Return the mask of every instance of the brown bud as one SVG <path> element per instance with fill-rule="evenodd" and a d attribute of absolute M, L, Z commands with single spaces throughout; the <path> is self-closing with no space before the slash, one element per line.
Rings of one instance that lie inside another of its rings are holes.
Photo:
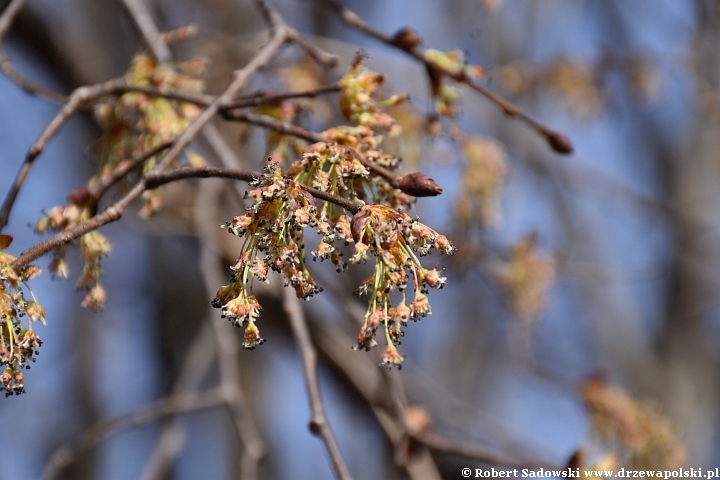
<path fill-rule="evenodd" d="M 571 141 L 568 137 L 561 133 L 556 131 L 551 131 L 546 132 L 546 137 L 552 149 L 557 152 L 563 154 L 569 154 L 573 153 L 574 149 L 573 145 Z"/>
<path fill-rule="evenodd" d="M 13 239 L 14 238 L 10 235 L 4 234 L 0 234 L 0 250 L 2 250 L 6 248 L 12 243 Z"/>
<path fill-rule="evenodd" d="M 68 201 L 76 205 L 81 206 L 85 204 L 90 198 L 90 192 L 84 187 L 80 187 L 71 191 L 67 196 Z"/>
<path fill-rule="evenodd" d="M 440 186 L 436 184 L 434 180 L 421 172 L 416 172 L 402 176 L 400 179 L 398 187 L 404 193 L 417 197 L 436 196 L 441 194 L 443 190 Z"/>
<path fill-rule="evenodd" d="M 409 27 L 403 27 L 395 33 L 392 42 L 394 45 L 404 50 L 408 51 L 412 49 L 421 43 L 422 43 L 422 40 L 417 32 L 413 29 Z"/>
<path fill-rule="evenodd" d="M 361 243 L 364 229 L 366 225 L 370 218 L 370 214 L 369 210 L 365 207 L 364 207 L 354 215 L 351 221 L 351 232 L 355 243 Z"/>

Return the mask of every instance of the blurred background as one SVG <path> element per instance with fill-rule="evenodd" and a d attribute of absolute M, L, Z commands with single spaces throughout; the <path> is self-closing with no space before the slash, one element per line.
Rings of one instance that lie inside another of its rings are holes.
<path fill-rule="evenodd" d="M 386 402 L 416 406 L 440 436 L 513 458 L 532 459 L 563 467 L 576 450 L 584 450 L 587 465 L 612 459 L 621 467 L 633 443 L 601 436 L 586 379 L 606 380 L 622 406 L 632 395 L 649 414 L 646 430 L 672 423 L 672 441 L 684 444 L 685 466 L 709 468 L 720 464 L 720 216 L 720 4 L 714 1 L 620 1 L 522 0 L 342 2 L 388 35 L 407 25 L 419 31 L 425 48 L 463 50 L 466 60 L 488 70 L 481 82 L 572 139 L 576 153 L 565 157 L 552 152 L 540 136 L 464 87 L 457 121 L 440 120 L 444 135 L 432 136 L 425 131 L 433 104 L 424 68 L 401 53 L 346 26 L 324 4 L 301 0 L 276 0 L 274 4 L 289 24 L 341 60 L 333 70 L 322 71 L 291 45 L 245 89 L 295 90 L 338 80 L 360 48 L 368 54 L 367 66 L 387 76 L 381 96 L 407 91 L 415 108 L 395 112 L 407 135 L 390 146 L 405 158 L 405 170 L 426 172 L 445 189 L 440 197 L 419 200 L 411 214 L 454 241 L 460 250 L 454 258 L 431 255 L 425 262 L 447 267 L 448 286 L 430 294 L 434 314 L 408 327 L 400 351 L 407 356 L 402 371 L 378 369 L 381 349 L 367 353 L 351 350 L 365 303 L 350 294 L 367 273 L 360 267 L 338 277 L 329 264 L 310 264 L 326 292 L 303 305 L 320 358 L 320 382 L 330 424 L 354 478 L 460 478 L 461 467 L 480 468 L 488 464 L 418 446 L 410 448 L 416 467 L 399 467 L 398 424 Z M 65 478 L 226 478 L 253 475 L 242 462 L 263 455 L 257 478 L 334 478 L 325 448 L 309 431 L 310 408 L 298 352 L 283 308 L 280 278 L 259 294 L 265 310 L 259 324 L 268 344 L 224 357 L 210 327 L 220 314 L 208 306 L 242 243 L 216 227 L 243 211 L 227 182 L 211 180 L 170 186 L 164 192 L 166 208 L 148 221 L 131 214 L 101 230 L 115 246 L 102 266 L 109 305 L 99 314 L 79 308 L 85 293 L 46 274 L 33 281 L 33 290 L 45 308 L 48 325 L 38 329 L 44 344 L 37 362 L 24 378 L 28 394 L 0 401 L 0 420 L 7 437 L 0 455 L 0 478 L 38 478 L 43 472 Z M 62 92 L 122 75 L 144 42 L 122 1 L 30 0 L 3 44 L 20 72 Z M 266 27 L 251 1 L 145 0 L 161 31 L 195 24 L 198 36 L 172 44 L 171 53 L 178 60 L 207 57 L 207 91 L 217 94 L 266 39 Z M 46 208 L 66 203 L 65 196 L 95 173 L 92 145 L 101 133 L 91 116 L 78 115 L 61 130 L 35 164 L 5 231 L 16 238 L 8 252 L 15 254 L 41 241 L 30 228 Z M 31 143 L 58 110 L 52 102 L 27 94 L 4 76 L 0 78 L 0 191 L 6 192 Z M 210 388 L 227 380 L 228 367 L 242 391 L 240 426 L 231 408 L 210 408 L 102 433 L 102 421 L 126 414 L 168 394 Z M 218 122 L 214 131 L 248 170 L 259 170 L 268 151 L 264 131 Z M 336 93 L 306 104 L 298 122 L 318 132 L 340 121 Z M 208 134 L 193 147 L 211 163 L 218 164 L 218 139 Z M 225 334 L 236 347 L 242 332 L 222 319 Z M 80 258 L 76 251 L 69 256 L 71 271 L 80 272 Z"/>

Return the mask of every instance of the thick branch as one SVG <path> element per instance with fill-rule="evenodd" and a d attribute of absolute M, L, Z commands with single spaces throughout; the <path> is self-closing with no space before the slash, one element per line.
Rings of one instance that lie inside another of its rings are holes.
<path fill-rule="evenodd" d="M 466 85 L 495 104 L 508 116 L 518 118 L 544 137 L 552 149 L 558 153 L 567 154 L 572 153 L 574 148 L 569 138 L 563 134 L 545 125 L 524 111 L 518 106 L 476 83 L 463 71 L 457 72 L 444 68 L 425 56 L 423 52 L 415 46 L 419 42 L 404 43 L 398 38 L 387 35 L 373 27 L 352 11 L 333 0 L 323 0 L 327 5 L 335 12 L 342 21 L 356 29 L 388 45 L 398 48 L 422 63 L 431 71 L 440 72 L 458 82 Z"/>
<path fill-rule="evenodd" d="M 322 439 L 329 454 L 337 475 L 341 479 L 347 479 L 351 478 L 336 441 L 328 423 L 320 390 L 317 372 L 317 353 L 313 345 L 305 318 L 299 302 L 293 290 L 285 287 L 284 292 L 283 303 L 301 356 L 308 395 L 311 407 L 311 415 L 310 430 Z"/>

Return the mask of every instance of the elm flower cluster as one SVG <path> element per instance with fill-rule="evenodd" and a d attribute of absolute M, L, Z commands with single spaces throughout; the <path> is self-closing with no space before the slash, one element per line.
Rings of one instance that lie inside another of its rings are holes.
<path fill-rule="evenodd" d="M 285 277 L 285 285 L 294 288 L 298 298 L 307 300 L 322 290 L 313 279 L 305 264 L 304 228 L 318 226 L 317 211 L 314 198 L 298 183 L 282 175 L 276 163 L 272 163 L 265 168 L 263 175 L 249 184 L 255 188 L 246 195 L 255 200 L 244 215 L 237 216 L 223 226 L 230 233 L 244 238 L 240 255 L 233 266 L 229 284 L 220 288 L 212 302 L 213 307 L 222 308 L 222 315 L 235 325 L 245 327 L 244 349 L 252 349 L 265 342 L 255 324 L 263 309 L 251 291 L 255 280 L 268 284 L 267 276 L 270 270 L 280 273 Z"/>
<path fill-rule="evenodd" d="M 446 284 L 446 279 L 437 268 L 425 269 L 418 258 L 429 254 L 433 249 L 448 255 L 454 254 L 455 248 L 447 238 L 404 213 L 382 205 L 366 205 L 352 219 L 351 230 L 355 244 L 353 255 L 349 262 L 354 264 L 368 262 L 371 252 L 375 258 L 375 267 L 372 275 L 363 281 L 356 294 L 370 293 L 370 300 L 364 323 L 359 332 L 356 349 L 368 350 L 377 345 L 374 337 L 379 326 L 383 323 L 387 344 L 381 366 L 401 366 L 403 358 L 396 350 L 404 333 L 402 329 L 409 320 L 416 321 L 432 313 L 427 295 L 429 288 L 441 289 Z M 409 281 L 413 288 L 413 299 L 408 306 L 406 291 Z M 397 290 L 401 295 L 401 301 L 394 305 L 390 295 Z"/>
<path fill-rule="evenodd" d="M 380 107 L 385 107 L 397 105 L 407 100 L 407 95 L 394 95 L 383 101 L 377 101 L 373 98 L 377 89 L 384 81 L 384 75 L 365 68 L 362 63 L 363 59 L 362 55 L 357 55 L 354 60 L 349 70 L 340 81 L 340 109 L 346 118 L 359 124 L 377 130 L 386 130 L 390 136 L 397 135 L 401 130 L 391 115 L 382 111 Z"/>
<path fill-rule="evenodd" d="M 25 394 L 24 377 L 20 369 L 30 369 L 30 364 L 35 362 L 35 358 L 42 343 L 32 326 L 35 321 L 45 322 L 43 307 L 36 301 L 34 295 L 27 285 L 29 280 L 42 272 L 39 268 L 31 265 L 23 268 L 17 273 L 11 266 L 16 257 L 1 251 L 13 241 L 9 235 L 0 235 L 0 391 L 7 396 Z M 27 318 L 27 327 L 23 326 L 21 320 L 22 316 Z M 30 293 L 32 300 L 25 298 L 25 288 Z"/>
<path fill-rule="evenodd" d="M 78 239 L 84 262 L 82 271 L 77 282 L 77 288 L 88 291 L 81 304 L 82 308 L 87 308 L 97 311 L 102 309 L 106 303 L 106 292 L 101 283 L 102 272 L 101 260 L 109 254 L 111 249 L 111 242 L 103 235 L 96 230 L 83 235 Z M 69 205 L 56 206 L 44 212 L 45 215 L 36 222 L 34 229 L 36 233 L 41 235 L 47 232 L 60 232 L 73 227 L 90 218 L 94 209 L 93 201 L 87 189 L 82 188 L 73 191 L 68 195 Z M 54 257 L 49 266 L 49 270 L 59 278 L 68 278 L 69 270 L 65 256 L 68 246 L 62 246 L 54 251 Z"/>

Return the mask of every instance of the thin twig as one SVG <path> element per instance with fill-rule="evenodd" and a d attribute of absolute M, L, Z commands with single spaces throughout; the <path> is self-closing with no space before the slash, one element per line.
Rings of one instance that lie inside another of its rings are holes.
<path fill-rule="evenodd" d="M 7 77 L 28 93 L 40 95 L 48 99 L 57 103 L 64 103 L 68 100 L 66 96 L 50 88 L 38 83 L 33 80 L 22 75 L 15 69 L 2 44 L 2 40 L 8 32 L 14 21 L 17 15 L 26 4 L 27 0 L 12 0 L 7 6 L 0 17 L 0 68 Z"/>
<path fill-rule="evenodd" d="M 13 183 L 10 188 L 0 209 L 0 231 L 7 225 L 12 208 L 19 192 L 36 158 L 42 153 L 48 142 L 71 117 L 76 111 L 88 101 L 104 96 L 120 85 L 125 84 L 123 79 L 117 78 L 96 85 L 80 87 L 73 92 L 66 103 L 49 123 L 30 147 Z"/>
<path fill-rule="evenodd" d="M 343 479 L 350 479 L 351 477 L 328 422 L 320 390 L 317 372 L 317 353 L 313 345 L 303 311 L 293 289 L 284 288 L 283 305 L 297 344 L 302 362 L 307 391 L 311 407 L 311 413 L 310 430 L 322 439 L 330 456 L 333 465 L 338 478 Z"/>
<path fill-rule="evenodd" d="M 89 449 L 111 433 L 124 428 L 149 424 L 168 416 L 208 409 L 215 408 L 224 404 L 225 398 L 221 389 L 216 389 L 205 392 L 199 393 L 180 394 L 163 398 L 130 413 L 99 422 L 86 430 L 80 435 L 74 447 L 64 446 L 54 452 L 44 469 L 41 478 L 48 480 L 57 478 L 62 471 L 73 462 L 79 452 Z"/>
<path fill-rule="evenodd" d="M 194 178 L 225 178 L 245 181 L 249 182 L 257 178 L 260 174 L 211 166 L 204 166 L 202 167 L 183 167 L 167 172 L 154 172 L 146 174 L 144 178 L 144 182 L 147 189 L 153 189 L 165 184 L 185 179 Z M 299 185 L 314 197 L 322 200 L 330 202 L 341 207 L 354 214 L 362 208 L 363 204 L 304 185 Z"/>
<path fill-rule="evenodd" d="M 326 52 L 307 40 L 295 29 L 288 25 L 273 5 L 265 0 L 257 0 L 255 2 L 268 25 L 271 29 L 284 28 L 288 33 L 289 38 L 301 48 L 314 60 L 325 68 L 331 68 L 335 66 L 338 60 L 337 56 Z"/>
<path fill-rule="evenodd" d="M 294 136 L 305 140 L 312 143 L 321 142 L 331 142 L 329 138 L 319 133 L 309 131 L 291 123 L 279 120 L 269 116 L 251 113 L 235 109 L 223 112 L 223 116 L 227 119 L 248 123 L 276 131 L 277 133 Z M 382 167 L 374 163 L 369 161 L 360 153 L 353 149 L 348 147 L 350 151 L 358 160 L 364 166 L 372 172 L 388 181 L 393 188 L 400 188 L 403 176 L 397 175 Z"/>
<path fill-rule="evenodd" d="M 101 183 L 89 190 L 90 195 L 97 201 L 114 185 L 126 177 L 129 173 L 142 166 L 146 161 L 171 147 L 174 142 L 170 141 L 161 144 L 153 148 L 145 153 L 118 165 L 109 177 L 110 178 L 101 179 Z"/>
<path fill-rule="evenodd" d="M 568 154 L 573 152 L 573 146 L 569 138 L 563 134 L 545 125 L 524 111 L 518 106 L 476 83 L 463 71 L 457 72 L 443 67 L 429 58 L 414 44 L 404 45 L 394 37 L 385 34 L 366 22 L 354 12 L 333 0 L 324 0 L 324 3 L 334 11 L 342 21 L 356 29 L 388 45 L 398 48 L 422 63 L 431 71 L 440 72 L 459 83 L 466 85 L 496 105 L 508 116 L 518 118 L 544 137 L 552 149 L 559 153 Z"/>
<path fill-rule="evenodd" d="M 125 6 L 141 33 L 145 42 L 151 50 L 156 59 L 161 62 L 168 62 L 172 61 L 172 54 L 167 45 L 163 40 L 156 26 L 151 13 L 145 4 L 142 0 L 122 0 L 123 5 Z"/>
<path fill-rule="evenodd" d="M 482 446 L 461 442 L 447 438 L 432 430 L 421 432 L 409 435 L 415 440 L 435 451 L 455 455 L 493 465 L 533 469 L 562 469 L 561 465 L 535 460 L 516 458 L 494 452 Z"/>

